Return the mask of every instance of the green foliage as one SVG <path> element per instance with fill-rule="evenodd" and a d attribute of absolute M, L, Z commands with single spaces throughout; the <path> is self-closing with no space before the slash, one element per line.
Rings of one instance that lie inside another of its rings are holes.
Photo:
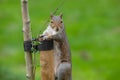
<path fill-rule="evenodd" d="M 119 80 L 120 78 L 119 73 L 120 75 L 120 64 L 119 66 L 120 58 L 120 1 L 118 0 L 78 0 L 70 1 L 66 0 L 64 5 L 63 5 L 61 9 L 59 9 L 57 13 L 58 15 L 61 11 L 63 13 L 63 17 L 71 49 L 72 53 L 73 73 L 73 80 Z M 22 26 L 21 5 L 20 0 L 0 0 L 0 54 L 0 80 L 25 80 L 25 64 L 23 46 L 23 39 Z M 54 11 L 59 2 L 59 0 L 29 0 L 29 10 L 31 22 L 31 23 L 32 34 L 35 38 L 38 34 L 40 30 L 41 34 L 46 27 L 47 26 L 43 26 L 50 13 Z M 37 76 L 36 74 L 37 80 L 39 80 L 39 78 L 40 66 L 37 66 Z M 37 52 L 37 65 L 39 65 L 39 55 Z"/>
<path fill-rule="evenodd" d="M 23 74 L 17 73 L 16 75 L 16 71 L 12 71 L 8 69 L 10 68 L 3 66 L 5 67 L 0 67 L 0 74 L 1 80 L 25 80 L 25 75 Z"/>

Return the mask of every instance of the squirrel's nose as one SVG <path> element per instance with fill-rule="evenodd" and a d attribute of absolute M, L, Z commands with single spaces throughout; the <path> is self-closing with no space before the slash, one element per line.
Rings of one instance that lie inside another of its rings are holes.
<path fill-rule="evenodd" d="M 56 31 L 60 30 L 58 29 L 57 27 Z"/>

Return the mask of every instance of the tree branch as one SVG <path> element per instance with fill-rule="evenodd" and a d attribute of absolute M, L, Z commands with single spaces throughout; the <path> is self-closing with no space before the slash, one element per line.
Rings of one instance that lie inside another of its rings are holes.
<path fill-rule="evenodd" d="M 23 31 L 24 41 L 31 41 L 31 37 L 33 37 L 31 35 L 30 22 L 28 10 L 28 0 L 21 0 L 21 4 L 22 14 L 23 28 Z M 26 76 L 28 80 L 35 80 L 35 78 L 33 72 L 33 67 L 32 56 L 31 52 L 26 51 L 25 53 L 26 67 Z"/>

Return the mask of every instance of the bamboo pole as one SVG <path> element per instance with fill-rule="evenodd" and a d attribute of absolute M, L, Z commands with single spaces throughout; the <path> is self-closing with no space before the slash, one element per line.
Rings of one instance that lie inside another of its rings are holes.
<path fill-rule="evenodd" d="M 21 7 L 22 11 L 22 15 L 23 27 L 23 31 L 24 41 L 31 41 L 32 36 L 31 35 L 30 22 L 30 20 L 28 10 L 28 0 L 21 0 L 21 4 L 22 6 Z M 35 80 L 35 77 L 33 73 L 33 67 L 32 56 L 31 52 L 27 51 L 25 51 L 25 55 L 26 65 L 26 76 L 28 80 Z"/>
<path fill-rule="evenodd" d="M 45 41 L 40 41 L 41 43 L 38 48 L 39 48 L 40 52 L 40 58 L 41 72 L 41 80 L 55 80 L 54 67 L 54 55 L 53 44 L 53 40 L 43 40 Z"/>
<path fill-rule="evenodd" d="M 41 80 L 54 80 L 55 79 L 54 68 L 54 51 L 53 50 L 50 50 L 46 51 L 40 51 L 40 57 L 41 71 Z"/>

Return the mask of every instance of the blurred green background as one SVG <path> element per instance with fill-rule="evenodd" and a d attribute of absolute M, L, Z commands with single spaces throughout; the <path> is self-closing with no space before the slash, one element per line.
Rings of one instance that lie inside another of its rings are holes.
<path fill-rule="evenodd" d="M 63 6 L 58 10 L 57 15 L 61 12 L 63 13 L 63 19 L 65 24 L 66 30 L 70 45 L 72 54 L 73 74 L 72 72 L 73 80 L 120 80 L 120 0 L 65 0 L 65 2 Z M 25 63 L 23 47 L 23 39 L 22 26 L 21 5 L 21 1 L 19 0 L 0 0 L 0 80 L 26 80 L 25 73 L 26 73 L 25 68 Z M 56 7 L 60 2 L 62 0 L 29 0 L 29 11 L 31 22 L 32 35 L 35 37 L 38 35 L 39 31 L 43 32 L 43 30 L 47 27 L 43 26 L 43 25 L 50 13 L 53 12 Z M 39 57 L 39 53 L 36 53 L 37 59 L 36 66 L 37 64 L 36 80 L 40 80 L 40 74 Z"/>

